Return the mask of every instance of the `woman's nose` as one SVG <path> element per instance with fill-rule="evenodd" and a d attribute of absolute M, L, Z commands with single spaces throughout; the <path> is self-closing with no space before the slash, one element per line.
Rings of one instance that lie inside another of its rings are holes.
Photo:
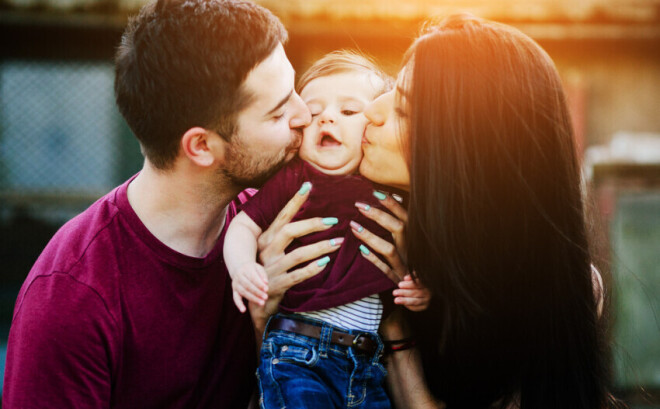
<path fill-rule="evenodd" d="M 364 114 L 369 121 L 374 125 L 379 126 L 383 125 L 385 118 L 382 108 L 383 102 L 383 95 L 381 95 L 366 106 Z"/>

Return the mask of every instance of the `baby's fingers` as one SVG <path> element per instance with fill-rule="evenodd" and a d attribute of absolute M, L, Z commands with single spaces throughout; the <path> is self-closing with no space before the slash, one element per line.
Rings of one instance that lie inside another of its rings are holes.
<path fill-rule="evenodd" d="M 250 281 L 245 279 L 235 280 L 237 281 L 232 282 L 232 287 L 234 291 L 238 292 L 239 295 L 245 298 L 249 301 L 257 303 L 259 305 L 263 305 L 264 301 L 267 300 L 268 296 L 267 290 L 265 291 L 258 288 Z"/>
<path fill-rule="evenodd" d="M 421 298 L 415 297 L 395 297 L 394 302 L 395 304 L 403 306 L 412 311 L 416 312 L 425 310 L 428 306 L 428 299 Z"/>
<path fill-rule="evenodd" d="M 247 310 L 243 302 L 242 297 L 236 290 L 233 290 L 233 299 L 234 303 L 240 312 L 243 313 Z"/>

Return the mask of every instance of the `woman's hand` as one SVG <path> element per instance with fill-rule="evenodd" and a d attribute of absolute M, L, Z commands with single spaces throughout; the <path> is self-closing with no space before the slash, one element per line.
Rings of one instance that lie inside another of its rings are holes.
<path fill-rule="evenodd" d="M 361 203 L 356 203 L 356 207 L 363 215 L 379 224 L 392 234 L 394 244 L 379 237 L 352 220 L 351 225 L 353 234 L 375 252 L 383 255 L 387 262 L 386 264 L 365 247 L 361 247 L 362 255 L 375 265 L 397 284 L 409 273 L 406 265 L 405 234 L 405 226 L 408 217 L 406 209 L 390 195 L 377 191 L 374 194 L 386 208 L 392 212 L 393 216 L 377 208 L 365 206 Z"/>
<path fill-rule="evenodd" d="M 408 217 L 406 209 L 391 196 L 378 191 L 374 194 L 386 208 L 393 212 L 393 216 L 379 209 L 360 203 L 355 203 L 358 210 L 366 217 L 378 223 L 392 234 L 394 244 L 387 241 L 367 230 L 356 222 L 351 221 L 352 233 L 370 247 L 360 246 L 362 256 L 368 259 L 382 271 L 394 282 L 398 284 L 398 288 L 393 292 L 395 304 L 404 306 L 412 311 L 421 311 L 426 309 L 430 302 L 431 292 L 418 281 L 412 278 L 406 265 L 405 234 L 405 227 Z M 372 252 L 377 252 L 385 257 L 388 263 L 385 263 Z"/>
<path fill-rule="evenodd" d="M 330 260 L 326 257 L 320 257 L 337 250 L 343 241 L 343 237 L 322 241 L 301 247 L 287 254 L 283 251 L 294 239 L 311 233 L 328 229 L 330 226 L 323 223 L 323 218 L 313 218 L 294 222 L 290 221 L 308 197 L 310 189 L 314 187 L 309 184 L 307 189 L 303 189 L 294 196 L 280 212 L 269 228 L 262 233 L 257 241 L 258 245 L 259 262 L 264 267 L 268 280 L 268 298 L 262 307 L 251 301 L 248 306 L 256 329 L 260 334 L 264 330 L 268 317 L 276 312 L 284 293 L 293 286 L 319 273 Z M 289 272 L 292 267 L 311 260 L 315 260 L 305 266 Z"/>

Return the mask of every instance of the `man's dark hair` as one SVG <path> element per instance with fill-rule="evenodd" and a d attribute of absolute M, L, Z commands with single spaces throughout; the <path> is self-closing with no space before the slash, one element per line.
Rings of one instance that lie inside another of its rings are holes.
<path fill-rule="evenodd" d="M 145 155 L 156 168 L 168 170 L 177 155 L 182 134 L 193 126 L 216 130 L 226 140 L 236 131 L 236 114 L 248 104 L 251 97 L 241 85 L 251 70 L 271 54 L 278 44 L 287 41 L 287 32 L 279 20 L 269 10 L 248 1 L 232 0 L 159 0 L 143 7 L 138 15 L 129 22 L 115 57 L 115 95 L 119 110 L 140 142 Z"/>

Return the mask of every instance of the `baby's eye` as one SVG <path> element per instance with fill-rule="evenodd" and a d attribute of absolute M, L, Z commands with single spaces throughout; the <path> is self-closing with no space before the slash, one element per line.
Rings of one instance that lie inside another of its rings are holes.
<path fill-rule="evenodd" d="M 349 116 L 359 113 L 359 111 L 349 109 L 345 109 L 341 111 L 342 115 Z"/>
<path fill-rule="evenodd" d="M 316 111 L 310 111 L 311 116 L 314 117 L 320 114 L 320 112 Z"/>

